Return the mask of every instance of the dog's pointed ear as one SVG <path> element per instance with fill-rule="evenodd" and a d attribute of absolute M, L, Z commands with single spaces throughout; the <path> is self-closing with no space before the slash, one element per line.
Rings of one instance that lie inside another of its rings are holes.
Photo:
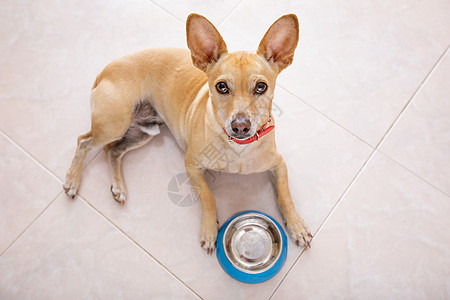
<path fill-rule="evenodd" d="M 297 46 L 299 38 L 299 23 L 295 14 L 289 14 L 281 17 L 276 21 L 272 25 L 268 30 L 261 41 L 258 48 L 257 53 L 262 56 L 271 63 L 275 64 L 279 72 L 291 64 L 293 60 L 295 50 Z"/>
<path fill-rule="evenodd" d="M 213 24 L 204 17 L 197 14 L 190 14 L 187 19 L 186 26 L 188 48 L 190 49 L 193 63 L 196 67 L 205 72 L 209 66 L 217 61 L 223 54 L 227 53 L 227 47 L 223 39 Z"/>

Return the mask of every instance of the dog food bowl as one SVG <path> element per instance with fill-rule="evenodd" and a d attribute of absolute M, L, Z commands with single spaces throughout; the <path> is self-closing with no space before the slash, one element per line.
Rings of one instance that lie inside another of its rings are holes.
<path fill-rule="evenodd" d="M 236 214 L 226 221 L 219 231 L 217 241 L 217 258 L 222 267 L 232 278 L 245 283 L 260 283 L 268 280 L 277 274 L 284 264 L 287 256 L 287 238 L 281 226 L 271 217 L 263 213 L 255 211 L 245 211 Z"/>

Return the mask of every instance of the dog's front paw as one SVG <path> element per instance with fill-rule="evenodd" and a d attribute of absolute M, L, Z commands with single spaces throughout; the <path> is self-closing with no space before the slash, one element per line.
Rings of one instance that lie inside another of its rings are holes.
<path fill-rule="evenodd" d="M 218 228 L 219 224 L 215 218 L 212 218 L 208 220 L 206 218 L 202 218 L 201 225 L 200 237 L 201 247 L 205 249 L 207 252 L 207 254 L 212 254 L 216 246 L 217 235 L 218 233 Z"/>
<path fill-rule="evenodd" d="M 290 235 L 291 239 L 299 246 L 307 247 L 311 248 L 310 244 L 313 237 L 304 221 L 299 214 L 296 212 L 286 216 L 286 226 Z"/>

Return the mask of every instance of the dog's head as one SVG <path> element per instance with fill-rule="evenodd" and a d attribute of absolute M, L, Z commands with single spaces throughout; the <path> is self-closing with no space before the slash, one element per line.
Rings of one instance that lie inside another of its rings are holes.
<path fill-rule="evenodd" d="M 272 102 L 277 76 L 281 71 L 292 63 L 295 49 L 298 43 L 299 31 L 298 18 L 293 14 L 282 16 L 268 30 L 261 41 L 256 53 L 240 52 L 228 53 L 226 44 L 216 28 L 203 16 L 196 14 L 190 14 L 187 20 L 187 43 L 191 53 L 193 64 L 207 74 L 212 104 L 213 112 L 220 125 L 227 131 L 228 135 L 238 139 L 245 139 L 255 135 L 258 129 L 268 121 L 272 107 Z"/>

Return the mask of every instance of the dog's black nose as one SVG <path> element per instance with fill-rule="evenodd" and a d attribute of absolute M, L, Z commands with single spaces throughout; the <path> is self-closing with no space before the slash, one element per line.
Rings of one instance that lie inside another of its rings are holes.
<path fill-rule="evenodd" d="M 231 123 L 232 131 L 237 135 L 241 136 L 245 135 L 250 131 L 251 123 L 249 119 L 242 113 L 238 113 L 235 118 Z"/>

